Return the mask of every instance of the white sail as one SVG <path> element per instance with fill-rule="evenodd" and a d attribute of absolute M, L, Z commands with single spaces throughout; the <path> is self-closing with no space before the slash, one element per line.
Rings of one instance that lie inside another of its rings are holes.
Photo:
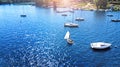
<path fill-rule="evenodd" d="M 70 35 L 70 32 L 68 30 L 64 38 L 65 39 L 69 39 Z"/>

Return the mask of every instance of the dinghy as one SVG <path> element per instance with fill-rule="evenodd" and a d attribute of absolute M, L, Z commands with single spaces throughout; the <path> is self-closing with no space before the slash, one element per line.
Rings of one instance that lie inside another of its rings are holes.
<path fill-rule="evenodd" d="M 110 43 L 98 42 L 94 43 L 89 44 L 91 45 L 91 48 L 96 49 L 105 49 L 110 47 L 112 45 Z"/>
<path fill-rule="evenodd" d="M 75 42 L 71 39 L 70 38 L 70 32 L 68 30 L 64 38 L 64 40 L 65 38 L 68 44 L 73 44 Z"/>
<path fill-rule="evenodd" d="M 67 43 L 69 44 L 73 44 L 73 40 L 69 38 L 68 40 L 67 38 Z"/>

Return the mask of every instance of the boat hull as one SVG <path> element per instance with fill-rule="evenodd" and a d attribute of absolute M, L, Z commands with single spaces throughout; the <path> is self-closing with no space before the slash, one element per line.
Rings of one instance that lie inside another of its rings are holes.
<path fill-rule="evenodd" d="M 91 45 L 91 48 L 96 49 L 106 49 L 110 47 L 112 45 L 110 43 L 98 42 L 94 43 L 89 44 Z"/>
<path fill-rule="evenodd" d="M 72 39 L 67 39 L 67 43 L 72 45 L 74 42 Z"/>
<path fill-rule="evenodd" d="M 72 23 L 66 23 L 65 22 L 64 27 L 78 27 L 78 24 Z"/>

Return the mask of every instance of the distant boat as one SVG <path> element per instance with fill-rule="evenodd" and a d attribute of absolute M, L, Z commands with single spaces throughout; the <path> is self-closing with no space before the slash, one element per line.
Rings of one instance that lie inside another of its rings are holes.
<path fill-rule="evenodd" d="M 117 14 L 117 18 L 115 19 L 110 20 L 113 22 L 120 22 L 120 18 L 119 14 Z"/>
<path fill-rule="evenodd" d="M 68 22 L 64 23 L 64 27 L 77 27 L 80 26 L 76 23 L 73 23 L 74 19 L 73 21 L 74 17 L 73 15 L 75 14 L 73 12 L 72 17 L 72 22 Z"/>
<path fill-rule="evenodd" d="M 120 19 L 113 19 L 110 21 L 115 22 L 120 22 Z"/>
<path fill-rule="evenodd" d="M 64 23 L 64 26 L 67 27 L 78 27 L 79 25 L 75 23 L 67 22 L 69 23 Z"/>
<path fill-rule="evenodd" d="M 64 40 L 65 38 L 68 44 L 73 44 L 75 42 L 71 39 L 70 38 L 70 32 L 68 30 L 67 33 L 65 35 Z"/>
<path fill-rule="evenodd" d="M 80 17 L 77 17 L 76 19 L 75 17 L 75 21 L 84 21 L 84 18 Z M 82 10 L 80 13 L 80 16 L 82 15 Z"/>
<path fill-rule="evenodd" d="M 26 15 L 19 15 L 22 17 L 26 17 Z"/>
<path fill-rule="evenodd" d="M 55 11 L 58 13 L 64 13 L 69 11 Z"/>
<path fill-rule="evenodd" d="M 68 11 L 68 12 L 73 13 L 74 13 L 74 9 L 70 8 Z"/>
<path fill-rule="evenodd" d="M 96 49 L 105 49 L 110 47 L 112 45 L 110 43 L 98 42 L 94 43 L 89 44 L 91 45 L 91 48 Z"/>
<path fill-rule="evenodd" d="M 74 20 L 79 21 L 84 21 L 84 18 L 80 18 L 78 17 Z"/>
<path fill-rule="evenodd" d="M 62 14 L 62 16 L 67 16 L 67 14 Z"/>
<path fill-rule="evenodd" d="M 109 14 L 106 16 L 113 17 L 113 15 Z"/>
<path fill-rule="evenodd" d="M 24 9 L 24 5 L 22 8 L 23 10 L 23 14 L 20 15 L 20 17 L 27 17 L 27 16 L 24 11 L 26 11 Z"/>

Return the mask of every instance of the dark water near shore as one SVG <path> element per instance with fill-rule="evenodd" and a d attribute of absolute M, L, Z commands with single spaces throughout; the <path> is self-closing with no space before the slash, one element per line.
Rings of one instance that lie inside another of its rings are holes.
<path fill-rule="evenodd" d="M 79 22 L 74 21 L 74 22 L 79 24 L 79 28 L 68 28 L 64 27 L 64 22 L 66 22 L 71 21 L 72 17 L 72 14 L 68 12 L 68 16 L 66 17 L 61 16 L 61 13 L 57 13 L 52 9 L 41 8 L 29 5 L 0 5 L 0 67 L 120 67 L 120 39 L 120 23 L 115 23 L 111 22 L 111 19 L 118 18 L 120 14 L 120 12 L 114 12 L 94 11 L 84 11 L 76 10 L 74 14 L 74 18 L 77 17 L 82 17 L 86 20 L 85 21 Z M 107 42 L 112 44 L 111 49 L 99 51 L 93 50 L 90 47 L 90 43 L 95 42 L 99 42 L 97 41 Z M 64 36 L 67 30 L 69 30 L 71 34 L 71 38 L 76 42 L 72 45 L 68 45 L 64 39 Z M 20 17 L 21 13 L 22 14 L 26 14 L 28 16 L 24 18 Z M 106 15 L 111 14 L 115 15 L 113 17 L 109 17 Z"/>

